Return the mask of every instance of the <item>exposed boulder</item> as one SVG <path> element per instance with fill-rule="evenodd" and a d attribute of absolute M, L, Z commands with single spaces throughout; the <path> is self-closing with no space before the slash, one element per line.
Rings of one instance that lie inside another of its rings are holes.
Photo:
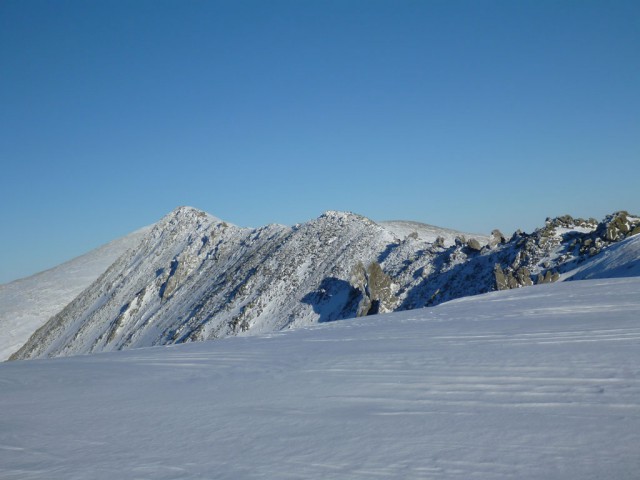
<path fill-rule="evenodd" d="M 552 283 L 558 280 L 560 276 L 558 272 L 553 270 L 547 270 L 543 276 L 542 273 L 539 273 L 536 280 L 536 284 L 541 284 Z"/>
<path fill-rule="evenodd" d="M 354 287 L 360 291 L 362 295 L 360 302 L 357 308 L 356 316 L 362 316 L 390 312 L 396 307 L 397 300 L 394 294 L 392 279 L 384 273 L 379 263 L 375 262 L 370 263 L 366 270 L 362 262 L 358 262 L 354 267 L 351 278 Z"/>
<path fill-rule="evenodd" d="M 441 248 L 445 248 L 445 241 L 444 237 L 440 236 L 437 236 L 435 241 L 433 244 L 434 247 Z"/>
<path fill-rule="evenodd" d="M 467 246 L 470 250 L 478 252 L 482 250 L 482 246 L 478 240 L 474 238 L 470 238 L 466 243 Z"/>
<path fill-rule="evenodd" d="M 505 290 L 510 289 L 508 279 L 504 272 L 499 264 L 494 264 L 494 270 L 495 288 L 498 290 Z"/>
<path fill-rule="evenodd" d="M 640 219 L 629 215 L 626 211 L 620 211 L 606 217 L 604 221 L 599 224 L 596 232 L 599 238 L 607 242 L 616 242 L 635 234 L 640 233 Z"/>
<path fill-rule="evenodd" d="M 507 242 L 507 240 L 500 230 L 496 229 L 494 229 L 491 233 L 489 241 L 489 246 L 492 248 L 500 244 L 503 244 Z"/>
<path fill-rule="evenodd" d="M 494 264 L 494 272 L 495 288 L 498 290 L 504 290 L 518 288 L 533 285 L 534 283 L 531 278 L 531 274 L 528 268 L 524 267 L 520 267 L 513 271 L 509 269 L 503 270 L 499 264 Z"/>
<path fill-rule="evenodd" d="M 520 267 L 515 273 L 515 278 L 517 282 L 517 288 L 525 286 L 529 286 L 533 285 L 533 281 L 531 279 L 531 275 L 529 270 L 525 267 Z"/>

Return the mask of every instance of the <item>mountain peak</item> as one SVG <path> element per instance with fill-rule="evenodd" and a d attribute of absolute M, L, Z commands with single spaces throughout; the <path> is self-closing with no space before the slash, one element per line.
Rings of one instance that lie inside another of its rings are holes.
<path fill-rule="evenodd" d="M 356 213 L 329 210 L 314 220 L 293 228 L 278 226 L 248 229 L 231 226 L 193 207 L 179 207 L 162 219 L 135 249 L 120 257 L 102 277 L 45 324 L 12 358 L 68 355 L 212 339 L 232 335 L 254 334 L 375 313 L 431 306 L 464 296 L 551 282 L 571 276 L 576 268 L 585 268 L 602 252 L 606 256 L 610 246 L 640 232 L 640 218 L 620 212 L 596 227 L 595 222 L 560 216 L 532 234 L 518 234 L 508 241 L 497 231 L 491 237 L 464 238 L 456 232 L 411 222 L 376 223 Z M 615 266 L 616 275 L 632 271 L 638 261 L 632 242 L 620 246 Z"/>
<path fill-rule="evenodd" d="M 173 227 L 182 225 L 187 226 L 194 226 L 206 223 L 224 223 L 221 219 L 210 214 L 202 210 L 189 206 L 179 206 L 163 217 L 157 224 L 161 228 L 165 228 L 169 226 Z"/>
<path fill-rule="evenodd" d="M 375 223 L 366 217 L 352 212 L 346 211 L 342 211 L 328 210 L 323 213 L 317 220 L 325 220 L 341 222 L 348 221 L 356 221 L 360 222 L 364 221 L 368 223 Z"/>
<path fill-rule="evenodd" d="M 175 215 L 188 214 L 198 214 L 200 215 L 205 214 L 207 213 L 202 210 L 198 209 L 194 207 L 188 206 L 178 206 L 170 213 Z"/>
<path fill-rule="evenodd" d="M 211 217 L 213 216 L 204 211 L 190 206 L 179 206 L 170 212 L 167 216 L 177 218 L 189 218 L 198 217 L 202 218 L 207 217 Z"/>

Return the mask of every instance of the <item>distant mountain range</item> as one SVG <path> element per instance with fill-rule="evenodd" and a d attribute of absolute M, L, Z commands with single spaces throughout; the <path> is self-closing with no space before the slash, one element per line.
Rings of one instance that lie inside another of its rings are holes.
<path fill-rule="evenodd" d="M 234 335 L 250 335 L 379 313 L 430 306 L 465 296 L 562 280 L 640 275 L 640 217 L 617 211 L 601 221 L 565 216 L 547 220 L 544 226 L 529 234 L 518 231 L 508 238 L 495 229 L 490 236 L 471 235 L 412 222 L 376 222 L 352 213 L 327 212 L 315 220 L 294 226 L 271 225 L 256 229 L 237 227 L 194 208 L 180 207 L 146 230 L 129 239 L 133 245 L 63 309 L 52 312 L 46 308 L 23 322 L 22 331 L 37 330 L 11 358 L 20 359 L 71 355 L 214 339 Z M 0 287 L 0 305 L 5 305 L 8 292 L 18 292 L 21 288 L 15 282 Z M 39 282 L 35 276 L 21 281 L 37 292 Z M 0 327 L 6 329 L 6 311 L 0 311 Z M 12 310 L 29 309 L 27 298 Z M 68 281 L 61 269 L 56 283 Z"/>

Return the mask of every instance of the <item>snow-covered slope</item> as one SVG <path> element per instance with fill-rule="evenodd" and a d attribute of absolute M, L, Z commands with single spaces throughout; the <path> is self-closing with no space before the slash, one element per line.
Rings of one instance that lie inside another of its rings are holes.
<path fill-rule="evenodd" d="M 600 254 L 567 275 L 568 279 L 573 280 L 604 278 L 614 278 L 640 276 L 640 235 L 636 235 L 620 242 L 612 246 Z"/>
<path fill-rule="evenodd" d="M 364 217 L 330 211 L 315 220 L 293 228 L 274 224 L 255 230 L 230 225 L 193 208 L 182 207 L 158 222 L 138 246 L 120 259 L 95 283 L 34 335 L 18 356 L 63 355 L 208 339 L 237 334 L 250 330 L 254 333 L 277 330 L 290 326 L 356 316 L 364 299 L 349 281 L 356 264 L 377 256 L 394 237 Z"/>
<path fill-rule="evenodd" d="M 25 343 L 33 332 L 40 327 L 52 316 L 59 312 L 71 301 L 93 282 L 123 253 L 137 244 L 148 231 L 147 227 L 120 238 L 51 269 L 23 279 L 0 285 L 0 361 L 5 360 Z"/>
<path fill-rule="evenodd" d="M 483 235 L 467 233 L 445 228 L 438 227 L 418 222 L 397 220 L 393 221 L 385 221 L 377 222 L 378 224 L 394 233 L 399 239 L 403 239 L 411 235 L 430 243 L 434 243 L 440 236 L 445 246 L 454 246 L 456 237 L 474 238 L 478 239 L 482 244 L 488 243 L 489 237 Z"/>
<path fill-rule="evenodd" d="M 619 211 L 601 222 L 563 217 L 548 219 L 544 227 L 530 234 L 516 232 L 509 241 L 497 230 L 490 237 L 468 238 L 457 236 L 449 246 L 442 235 L 434 241 L 419 234 L 400 236 L 393 229 L 352 213 L 327 212 L 313 221 L 291 227 L 271 225 L 256 229 L 239 228 L 191 207 L 180 207 L 156 224 L 134 250 L 119 258 L 102 277 L 36 332 L 12 359 L 70 355 L 212 339 L 228 336 L 256 334 L 365 315 L 430 306 L 464 296 L 555 281 L 564 273 L 589 266 L 620 241 L 640 232 L 640 219 Z M 616 255 L 635 255 L 632 244 L 624 243 Z"/>
<path fill-rule="evenodd" d="M 640 278 L 556 283 L 465 298 L 436 307 L 364 318 L 260 336 L 75 357 L 0 364 L 0 479 L 46 480 L 135 478 L 172 479 L 254 479 L 258 478 L 387 479 L 637 479 L 640 465 Z"/>

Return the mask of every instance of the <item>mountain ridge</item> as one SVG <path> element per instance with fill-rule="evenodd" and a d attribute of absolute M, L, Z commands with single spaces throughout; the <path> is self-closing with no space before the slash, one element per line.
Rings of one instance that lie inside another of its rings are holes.
<path fill-rule="evenodd" d="M 43 325 L 51 317 L 58 313 L 96 279 L 127 250 L 135 245 L 151 227 L 143 227 L 123 237 L 111 241 L 97 248 L 49 269 L 24 278 L 0 285 L 0 328 L 3 333 L 0 337 L 0 361 L 5 360 L 25 343 L 37 328 Z"/>
<path fill-rule="evenodd" d="M 351 212 L 328 211 L 312 221 L 290 227 L 274 224 L 254 229 L 238 227 L 192 207 L 178 207 L 153 226 L 136 248 L 123 255 L 95 282 L 43 326 L 10 359 L 18 359 L 79 354 L 213 339 L 233 335 L 255 334 L 366 315 L 430 306 L 464 296 L 560 280 L 608 247 L 640 232 L 640 218 L 619 211 L 598 222 L 565 216 L 547 220 L 545 226 L 527 234 L 517 231 L 508 239 L 495 229 L 489 237 L 467 238 L 461 233 L 450 242 L 442 235 L 426 239 L 412 232 L 401 238 L 387 226 Z M 626 262 L 637 262 L 634 256 Z"/>

